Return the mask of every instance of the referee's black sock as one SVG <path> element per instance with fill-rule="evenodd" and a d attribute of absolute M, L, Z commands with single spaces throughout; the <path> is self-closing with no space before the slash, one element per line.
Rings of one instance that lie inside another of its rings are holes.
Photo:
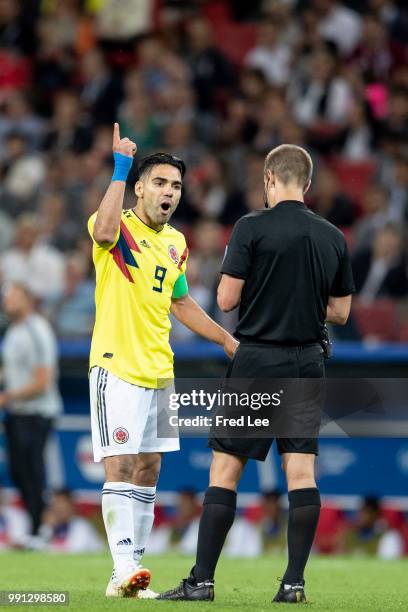
<path fill-rule="evenodd" d="M 287 536 L 288 542 L 288 565 L 282 581 L 286 584 L 298 583 L 302 581 L 304 571 L 312 545 L 319 517 L 321 504 L 319 492 L 317 488 L 304 488 L 295 490 L 288 492 L 289 504 L 289 516 Z"/>
<path fill-rule="evenodd" d="M 212 580 L 214 576 L 216 566 L 227 534 L 234 521 L 236 508 L 236 492 L 222 487 L 209 487 L 206 492 L 203 504 L 203 510 L 200 522 L 198 538 L 196 563 L 191 573 L 191 579 L 195 579 L 196 582 L 202 582 L 206 580 Z"/>

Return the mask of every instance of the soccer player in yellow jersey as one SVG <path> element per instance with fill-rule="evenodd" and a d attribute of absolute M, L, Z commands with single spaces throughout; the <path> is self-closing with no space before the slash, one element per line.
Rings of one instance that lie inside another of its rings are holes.
<path fill-rule="evenodd" d="M 88 229 L 93 241 L 93 255 L 96 272 L 96 317 L 90 356 L 90 388 L 92 435 L 95 461 L 104 461 L 106 479 L 102 493 L 102 510 L 108 541 L 114 564 L 114 570 L 106 591 L 106 596 L 147 598 L 156 596 L 148 587 L 151 573 L 140 564 L 153 523 L 156 486 L 163 452 L 179 450 L 179 438 L 157 438 L 157 417 L 160 394 L 167 391 L 160 387 L 160 379 L 173 379 L 173 355 L 169 344 L 170 312 L 180 321 L 196 333 L 223 346 L 231 358 L 239 343 L 208 316 L 189 295 L 185 273 L 188 251 L 184 235 L 167 224 L 180 200 L 185 164 L 179 159 L 161 152 L 141 160 L 139 178 L 135 185 L 136 203 L 134 209 L 122 210 L 126 181 L 137 145 L 127 138 L 120 138 L 119 125 L 115 123 L 113 133 L 114 175 L 97 212 L 89 218 Z"/>

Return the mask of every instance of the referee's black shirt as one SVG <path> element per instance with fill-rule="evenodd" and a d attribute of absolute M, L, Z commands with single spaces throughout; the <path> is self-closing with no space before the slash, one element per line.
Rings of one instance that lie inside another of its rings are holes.
<path fill-rule="evenodd" d="M 349 295 L 355 291 L 347 247 L 343 234 L 333 225 L 308 209 L 304 203 L 299 201 L 282 201 L 271 209 L 251 213 L 241 218 L 234 227 L 222 266 L 221 272 L 245 280 L 241 297 L 238 325 L 235 334 L 238 338 L 287 345 L 298 345 L 316 342 L 321 339 L 329 296 L 337 297 Z"/>

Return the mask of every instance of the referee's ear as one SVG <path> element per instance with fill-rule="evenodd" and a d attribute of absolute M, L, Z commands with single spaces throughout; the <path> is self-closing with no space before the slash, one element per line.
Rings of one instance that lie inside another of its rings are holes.
<path fill-rule="evenodd" d="M 303 194 L 306 194 L 309 189 L 311 185 L 311 180 L 309 180 L 305 186 L 303 190 Z"/>

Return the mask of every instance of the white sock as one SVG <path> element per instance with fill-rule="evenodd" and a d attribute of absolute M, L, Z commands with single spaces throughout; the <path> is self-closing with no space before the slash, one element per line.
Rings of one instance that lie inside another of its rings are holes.
<path fill-rule="evenodd" d="M 105 482 L 102 491 L 102 512 L 108 541 L 116 572 L 119 576 L 129 573 L 136 567 L 133 559 L 134 543 L 133 514 L 133 492 L 135 488 L 132 484 L 124 482 Z"/>
<path fill-rule="evenodd" d="M 135 485 L 133 493 L 133 514 L 134 536 L 134 551 L 133 558 L 136 564 L 139 564 L 145 551 L 147 543 L 154 521 L 154 504 L 156 496 L 156 487 L 148 487 Z"/>

